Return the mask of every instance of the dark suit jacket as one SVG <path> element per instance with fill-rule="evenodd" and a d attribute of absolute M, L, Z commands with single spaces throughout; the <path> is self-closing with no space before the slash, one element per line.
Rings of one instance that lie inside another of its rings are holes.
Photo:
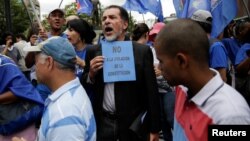
<path fill-rule="evenodd" d="M 122 130 L 128 130 L 128 129 L 136 118 L 141 112 L 147 111 L 149 132 L 155 133 L 159 132 L 160 128 L 160 101 L 158 93 L 156 78 L 153 66 L 153 56 L 150 47 L 140 44 L 133 42 L 133 47 L 135 66 L 136 77 L 136 81 L 120 82 L 115 82 L 114 87 L 116 112 L 118 116 L 119 131 L 122 132 Z M 93 104 L 94 111 L 98 127 L 98 119 L 103 108 L 102 109 L 104 90 L 103 70 L 99 70 L 98 74 L 95 77 L 95 81 L 92 86 L 95 94 Z M 97 45 L 87 49 L 86 57 L 85 59 L 86 63 L 86 67 L 84 71 L 82 82 L 84 86 L 88 85 L 90 84 L 86 83 L 90 65 L 90 60 L 97 56 L 102 55 L 101 45 Z"/>

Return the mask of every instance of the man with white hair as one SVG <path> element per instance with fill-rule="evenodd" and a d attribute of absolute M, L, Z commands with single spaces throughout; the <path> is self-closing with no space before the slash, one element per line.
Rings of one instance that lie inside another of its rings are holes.
<path fill-rule="evenodd" d="M 66 39 L 61 37 L 55 36 L 41 43 L 37 46 L 25 48 L 25 51 L 36 52 L 36 70 L 37 78 L 39 82 L 48 86 L 53 93 L 46 99 L 44 112 L 42 118 L 41 125 L 38 134 L 38 141 L 60 141 L 64 140 L 71 141 L 75 140 L 94 141 L 96 140 L 96 126 L 91 104 L 89 99 L 84 89 L 80 83 L 79 79 L 75 76 L 76 54 L 74 48 L 70 42 Z"/>

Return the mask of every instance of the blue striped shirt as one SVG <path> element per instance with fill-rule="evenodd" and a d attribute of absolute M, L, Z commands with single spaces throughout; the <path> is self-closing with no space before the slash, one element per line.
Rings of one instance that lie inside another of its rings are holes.
<path fill-rule="evenodd" d="M 47 99 L 45 102 L 45 107 L 40 129 L 38 135 L 38 141 L 64 141 L 62 140 L 69 141 L 96 141 L 96 125 L 91 105 L 90 101 L 83 87 L 82 87 L 78 78 L 77 78 L 65 84 L 58 89 L 51 95 Z"/>

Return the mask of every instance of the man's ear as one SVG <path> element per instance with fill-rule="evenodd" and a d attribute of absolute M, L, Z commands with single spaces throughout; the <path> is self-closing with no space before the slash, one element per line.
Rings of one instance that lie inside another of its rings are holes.
<path fill-rule="evenodd" d="M 124 31 L 127 30 L 128 26 L 128 21 L 124 21 L 123 25 L 123 29 Z"/>
<path fill-rule="evenodd" d="M 189 60 L 187 55 L 182 53 L 178 53 L 176 56 L 178 65 L 179 65 L 179 67 L 183 69 L 188 67 L 188 65 L 189 61 L 188 63 Z"/>
<path fill-rule="evenodd" d="M 47 66 L 49 70 L 52 70 L 55 64 L 54 59 L 50 56 L 46 59 L 48 59 L 47 63 L 48 62 L 46 65 L 46 68 Z"/>

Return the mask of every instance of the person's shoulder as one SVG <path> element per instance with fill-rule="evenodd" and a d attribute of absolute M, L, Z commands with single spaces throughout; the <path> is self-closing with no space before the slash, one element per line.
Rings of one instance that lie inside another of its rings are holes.
<path fill-rule="evenodd" d="M 60 36 L 67 39 L 68 38 L 66 33 L 62 32 Z"/>
<path fill-rule="evenodd" d="M 228 116 L 230 115 L 241 114 L 239 113 L 249 112 L 250 114 L 250 110 L 245 100 L 240 93 L 235 90 L 235 89 L 228 85 L 229 84 L 224 83 L 223 87 L 217 91 L 215 95 L 213 97 L 212 96 L 208 102 L 213 105 L 216 105 L 216 111 L 217 111 L 219 115 L 222 111 L 228 114 Z"/>
<path fill-rule="evenodd" d="M 223 41 L 217 40 L 216 39 L 212 41 L 211 46 L 223 46 L 225 45 L 221 42 Z"/>
<path fill-rule="evenodd" d="M 7 56 L 0 54 L 0 65 L 3 65 L 8 63 L 11 64 L 15 65 L 11 58 L 10 58 Z"/>
<path fill-rule="evenodd" d="M 248 123 L 250 123 L 250 110 L 248 105 L 246 101 L 240 93 L 230 86 L 226 84 L 225 84 L 222 90 L 221 89 L 221 93 L 218 94 L 216 108 L 218 110 L 218 114 L 220 118 L 221 122 L 227 122 L 231 124 L 235 124 L 240 123 L 242 122 L 239 120 L 248 119 Z M 237 118 L 238 120 L 235 119 Z"/>
<path fill-rule="evenodd" d="M 133 46 L 142 47 L 146 47 L 148 48 L 151 47 L 145 44 L 138 43 L 134 41 L 132 41 Z"/>
<path fill-rule="evenodd" d="M 86 49 L 94 49 L 102 47 L 101 46 L 101 44 L 87 44 L 86 47 Z"/>
<path fill-rule="evenodd" d="M 20 50 L 21 52 L 23 47 L 17 47 L 13 46 L 12 49 L 13 47 L 12 52 L 15 54 L 20 54 Z"/>
<path fill-rule="evenodd" d="M 250 49 L 250 44 L 248 43 L 243 44 L 240 48 L 239 47 L 238 53 L 244 56 L 245 53 L 249 53 L 248 52 Z"/>
<path fill-rule="evenodd" d="M 241 48 L 246 48 L 250 49 L 250 43 L 247 43 L 243 44 Z"/>
<path fill-rule="evenodd" d="M 150 46 L 143 44 L 138 43 L 134 41 L 132 41 L 132 44 L 134 49 L 143 50 L 151 50 Z"/>
<path fill-rule="evenodd" d="M 17 42 L 12 45 L 15 46 L 22 44 L 19 42 Z"/>
<path fill-rule="evenodd" d="M 94 45 L 87 45 L 86 48 L 87 51 L 95 51 L 101 48 L 101 44 L 96 44 Z"/>
<path fill-rule="evenodd" d="M 218 40 L 214 41 L 214 42 L 210 44 L 210 50 L 222 50 L 226 51 L 226 48 L 222 41 Z"/>
<path fill-rule="evenodd" d="M 18 43 L 14 43 L 13 47 L 14 45 L 14 48 L 20 49 L 20 51 L 22 47 L 27 46 L 21 42 L 16 42 Z"/>
<path fill-rule="evenodd" d="M 230 42 L 234 40 L 234 38 L 224 38 L 220 41 L 225 42 Z"/>

